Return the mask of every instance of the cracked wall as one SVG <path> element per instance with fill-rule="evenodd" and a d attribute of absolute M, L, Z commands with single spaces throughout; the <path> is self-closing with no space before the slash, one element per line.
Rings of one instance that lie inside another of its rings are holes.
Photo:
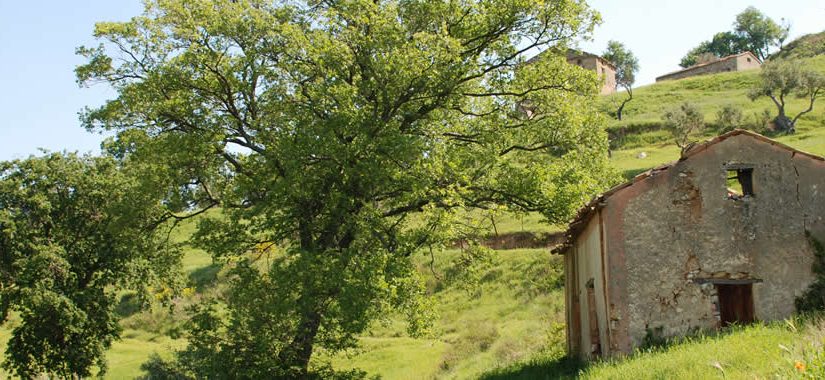
<path fill-rule="evenodd" d="M 719 309 L 715 286 L 707 281 L 723 280 L 753 281 L 754 316 L 761 321 L 785 318 L 794 312 L 794 300 L 815 280 L 812 272 L 813 252 L 804 236 L 804 230 L 810 230 L 819 240 L 825 240 L 825 163 L 744 135 L 728 138 L 610 197 L 606 206 L 607 254 L 609 258 L 608 283 L 611 350 L 627 352 L 640 345 L 649 330 L 666 337 L 688 334 L 699 329 L 712 329 L 720 326 Z M 754 196 L 735 200 L 729 198 L 726 189 L 727 167 L 745 165 L 753 168 Z"/>

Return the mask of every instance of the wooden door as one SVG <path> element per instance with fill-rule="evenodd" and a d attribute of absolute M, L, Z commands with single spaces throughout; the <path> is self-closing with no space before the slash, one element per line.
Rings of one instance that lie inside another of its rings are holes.
<path fill-rule="evenodd" d="M 720 311 L 721 322 L 723 327 L 733 324 L 733 323 L 742 324 L 752 323 L 754 320 L 754 311 L 752 289 L 752 284 L 738 284 L 734 285 L 728 284 L 718 284 L 717 289 Z"/>

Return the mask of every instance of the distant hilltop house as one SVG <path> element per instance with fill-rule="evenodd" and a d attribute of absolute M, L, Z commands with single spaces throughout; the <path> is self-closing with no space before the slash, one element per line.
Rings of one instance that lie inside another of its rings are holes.
<path fill-rule="evenodd" d="M 658 167 L 604 193 L 585 206 L 570 225 L 563 244 L 553 250 L 564 255 L 567 332 L 567 345 L 570 353 L 585 358 L 628 354 L 648 340 L 679 336 L 736 323 L 787 318 L 795 312 L 795 301 L 814 281 L 815 249 L 808 236 L 825 243 L 825 159 L 799 151 L 752 132 L 736 130 L 687 149 L 679 161 Z"/>
<path fill-rule="evenodd" d="M 760 68 L 762 63 L 752 52 L 745 52 L 740 54 L 730 55 L 725 57 L 699 63 L 693 66 L 674 72 L 657 77 L 656 82 L 679 79 L 701 75 L 735 71 L 742 71 Z"/>
<path fill-rule="evenodd" d="M 568 62 L 594 72 L 603 80 L 603 83 L 600 92 L 602 95 L 614 93 L 616 86 L 616 67 L 612 63 L 597 55 L 581 51 L 568 50 L 566 57 Z"/>
<path fill-rule="evenodd" d="M 567 62 L 571 64 L 576 65 L 588 70 L 596 73 L 599 78 L 603 80 L 602 86 L 599 93 L 603 95 L 614 93 L 616 85 L 616 67 L 609 61 L 597 55 L 572 49 L 568 49 L 566 55 Z M 541 53 L 527 61 L 528 64 L 536 59 L 545 53 Z"/>

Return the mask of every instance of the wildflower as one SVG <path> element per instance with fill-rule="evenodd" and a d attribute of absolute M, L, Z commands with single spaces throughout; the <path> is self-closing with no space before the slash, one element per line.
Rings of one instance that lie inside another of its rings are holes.
<path fill-rule="evenodd" d="M 806 368 L 805 363 L 801 361 L 796 361 L 794 365 L 795 368 L 800 372 L 805 372 Z"/>
<path fill-rule="evenodd" d="M 184 297 L 189 297 L 195 294 L 195 288 L 191 287 L 186 287 L 188 288 L 184 288 L 182 292 Z"/>

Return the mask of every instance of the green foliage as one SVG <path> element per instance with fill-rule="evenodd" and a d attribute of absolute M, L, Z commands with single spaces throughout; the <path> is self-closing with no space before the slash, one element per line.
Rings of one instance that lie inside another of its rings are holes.
<path fill-rule="evenodd" d="M 825 245 L 813 237 L 810 232 L 806 231 L 806 236 L 814 253 L 815 260 L 811 270 L 816 275 L 816 279 L 802 295 L 796 298 L 795 305 L 798 312 L 807 312 L 821 310 L 825 310 Z"/>
<path fill-rule="evenodd" d="M 715 124 L 720 133 L 724 133 L 743 126 L 743 114 L 741 108 L 731 105 L 726 105 L 716 113 L 716 119 Z"/>
<path fill-rule="evenodd" d="M 788 36 L 790 25 L 780 25 L 754 7 L 750 6 L 736 16 L 736 20 L 734 24 L 734 32 L 744 39 L 746 46 L 746 50 L 755 54 L 760 60 L 764 61 L 768 58 L 770 50 L 774 47 L 781 46 Z"/>
<path fill-rule="evenodd" d="M 686 68 L 708 60 L 709 58 L 714 59 L 740 53 L 748 50 L 746 38 L 731 32 L 721 32 L 715 34 L 711 40 L 700 43 L 700 45 L 692 49 L 681 59 L 679 64 L 681 67 Z"/>
<path fill-rule="evenodd" d="M 190 212 L 171 216 L 177 220 L 222 206 L 223 218 L 207 218 L 198 224 L 197 246 L 226 261 L 283 246 L 284 256 L 274 262 L 268 276 L 239 270 L 232 297 L 265 297 L 250 304 L 227 300 L 227 334 L 203 335 L 209 344 L 192 339 L 193 349 L 212 359 L 202 363 L 262 374 L 265 369 L 306 372 L 316 346 L 334 351 L 356 345 L 355 336 L 391 307 L 408 313 L 426 303 L 415 290 L 409 256 L 425 246 L 441 244 L 463 236 L 461 229 L 452 227 L 460 209 L 487 209 L 504 206 L 515 212 L 540 212 L 549 222 L 564 222 L 582 202 L 613 179 L 607 167 L 602 119 L 593 106 L 598 81 L 595 75 L 567 64 L 563 56 L 550 54 L 531 65 L 521 65 L 523 53 L 534 48 L 564 48 L 568 39 L 588 34 L 599 17 L 581 1 L 405 2 L 350 0 L 337 2 L 203 1 L 148 1 L 145 13 L 124 23 L 98 23 L 94 34 L 109 45 L 78 50 L 89 62 L 75 70 L 80 83 L 106 82 L 117 91 L 117 98 L 81 116 L 88 129 L 113 131 L 117 136 L 107 147 L 114 154 L 147 163 L 165 163 L 155 167 L 156 183 L 167 186 L 167 202 L 173 210 Z M 222 358 L 206 355 L 211 349 L 218 356 L 240 351 L 257 362 L 241 366 L 232 355 Z M 264 315 L 280 329 L 267 334 L 248 328 L 259 325 Z M 536 111 L 529 117 L 519 109 L 527 100 Z M 271 291 L 266 295 L 251 290 L 252 284 Z M 409 313 L 413 330 L 421 319 Z"/>
<path fill-rule="evenodd" d="M 790 25 L 780 25 L 753 7 L 749 7 L 737 15 L 733 30 L 716 33 L 710 41 L 704 41 L 698 46 L 692 49 L 681 59 L 680 66 L 686 68 L 702 62 L 705 55 L 718 58 L 750 51 L 761 60 L 766 60 L 771 49 L 782 44 L 788 35 Z"/>
<path fill-rule="evenodd" d="M 697 107 L 691 103 L 685 102 L 678 108 L 666 111 L 662 116 L 663 122 L 668 130 L 670 131 L 677 146 L 684 149 L 691 141 L 691 135 L 700 132 L 704 129 L 704 117 Z"/>
<path fill-rule="evenodd" d="M 825 55 L 825 32 L 819 32 L 821 33 L 809 34 L 802 36 L 782 47 L 782 49 L 771 56 L 770 60 L 779 59 L 797 59 L 814 57 L 820 55 Z"/>
<path fill-rule="evenodd" d="M 6 352 L 5 368 L 26 379 L 49 373 L 61 377 L 90 376 L 95 366 L 99 374 L 106 371 L 105 351 L 120 334 L 114 309 L 117 289 L 132 289 L 143 295 L 152 284 L 168 282 L 175 277 L 179 257 L 176 247 L 150 233 L 163 211 L 151 192 L 143 192 L 137 181 L 113 159 L 82 157 L 71 154 L 49 154 L 24 160 L 0 163 L 0 301 L 3 321 L 10 310 L 14 310 L 21 320 L 13 329 Z"/>
<path fill-rule="evenodd" d="M 616 116 L 618 120 L 622 120 L 622 112 L 626 104 L 631 100 L 633 95 L 632 90 L 632 86 L 635 82 L 635 76 L 639 69 L 638 60 L 633 53 L 620 42 L 611 40 L 608 43 L 607 49 L 602 56 L 616 66 L 616 88 L 623 87 L 629 96 L 621 102 L 616 111 Z"/>
<path fill-rule="evenodd" d="M 617 41 L 612 40 L 608 42 L 606 51 L 602 55 L 602 57 L 612 63 L 616 68 L 616 79 L 617 87 L 630 88 L 635 82 L 635 76 L 639 69 L 638 60 L 632 52 L 621 43 Z"/>
<path fill-rule="evenodd" d="M 800 61 L 790 60 L 792 61 L 773 61 L 764 65 L 760 74 L 760 82 L 752 88 L 748 95 L 753 100 L 764 96 L 770 98 L 775 105 L 778 113 L 774 121 L 775 127 L 780 131 L 791 133 L 795 132 L 795 126 L 798 119 L 813 110 L 815 100 L 825 93 L 825 76 L 820 72 L 806 68 Z M 786 99 L 792 95 L 805 100 L 807 107 L 791 118 L 786 115 Z"/>

